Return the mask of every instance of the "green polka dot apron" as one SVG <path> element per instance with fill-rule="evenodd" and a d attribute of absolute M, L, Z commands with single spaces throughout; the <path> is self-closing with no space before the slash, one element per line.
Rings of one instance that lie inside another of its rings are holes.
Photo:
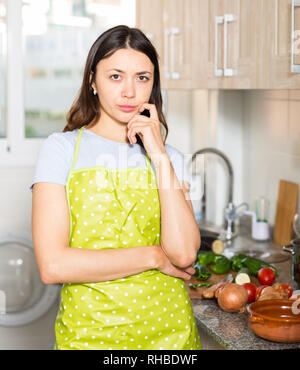
<path fill-rule="evenodd" d="M 185 281 L 165 274 L 156 269 L 151 269 L 141 273 L 113 280 L 90 283 L 65 283 L 62 287 L 60 304 L 55 324 L 56 343 L 54 348 L 58 349 L 149 350 L 199 350 L 201 347 L 199 335 Z M 84 126 L 79 130 L 73 159 L 66 186 L 70 218 L 70 228 L 69 243 L 70 247 L 100 250 L 106 249 L 125 248 L 148 245 L 160 245 L 160 204 L 155 174 L 146 153 L 147 168 L 139 167 L 120 169 L 112 169 L 102 166 L 73 169 L 78 154 L 80 141 Z"/>

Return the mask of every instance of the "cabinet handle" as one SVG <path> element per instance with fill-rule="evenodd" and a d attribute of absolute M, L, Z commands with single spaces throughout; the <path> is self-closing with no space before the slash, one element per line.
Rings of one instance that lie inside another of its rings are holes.
<path fill-rule="evenodd" d="M 294 63 L 295 49 L 295 40 L 296 36 L 295 27 L 295 7 L 300 7 L 300 0 L 292 0 L 292 20 L 291 25 L 292 23 L 291 36 L 291 72 L 294 73 L 300 73 L 300 65 Z"/>
<path fill-rule="evenodd" d="M 165 77 L 166 79 L 170 79 L 171 78 L 171 74 L 169 70 L 169 36 L 171 35 L 171 31 L 170 29 L 166 29 L 165 32 L 165 37 L 164 50 L 164 54 L 165 72 Z"/>
<path fill-rule="evenodd" d="M 224 76 L 233 76 L 234 74 L 234 70 L 230 68 L 229 69 L 227 65 L 228 51 L 228 23 L 234 21 L 234 19 L 235 19 L 233 14 L 225 14 L 224 17 Z"/>
<path fill-rule="evenodd" d="M 222 16 L 216 16 L 215 19 L 215 58 L 214 63 L 215 77 L 216 75 L 218 77 L 223 76 L 223 69 L 219 69 L 218 66 L 218 54 L 219 50 L 218 33 L 218 26 L 219 24 L 223 24 L 224 20 L 224 17 Z"/>
<path fill-rule="evenodd" d="M 180 74 L 179 72 L 175 72 L 174 70 L 175 52 L 174 54 L 175 49 L 174 44 L 176 35 L 180 34 L 180 29 L 177 27 L 173 27 L 171 30 L 171 53 L 170 51 L 171 57 L 171 78 L 174 79 L 178 79 L 180 78 Z"/>

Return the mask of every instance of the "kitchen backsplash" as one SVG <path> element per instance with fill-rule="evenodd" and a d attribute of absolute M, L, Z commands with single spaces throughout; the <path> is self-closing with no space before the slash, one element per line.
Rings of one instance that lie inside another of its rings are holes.
<path fill-rule="evenodd" d="M 276 213 L 276 205 L 280 178 L 300 184 L 300 90 L 198 90 L 193 93 L 193 124 L 192 147 L 194 151 L 203 147 L 212 146 L 221 150 L 230 158 L 234 171 L 234 177 L 233 200 L 235 205 L 245 201 L 249 203 L 250 209 L 254 210 L 255 201 L 258 196 L 265 196 L 270 200 L 269 217 L 269 224 L 274 225 Z M 208 169 L 207 192 L 207 219 L 221 226 L 224 219 L 223 211 L 226 204 L 228 180 L 226 176 L 226 169 L 220 161 L 209 157 L 210 163 L 215 163 Z M 298 204 L 298 210 L 300 203 L 300 198 Z"/>
<path fill-rule="evenodd" d="M 267 197 L 270 201 L 269 222 L 273 225 L 275 221 L 276 211 L 276 205 L 280 178 L 300 185 L 300 90 L 263 90 L 261 91 L 246 91 L 242 93 L 243 97 L 243 138 L 244 156 L 242 174 L 243 172 L 243 192 L 245 199 L 253 206 L 256 197 L 262 195 Z M 298 198 L 298 209 L 299 211 L 300 200 Z"/>

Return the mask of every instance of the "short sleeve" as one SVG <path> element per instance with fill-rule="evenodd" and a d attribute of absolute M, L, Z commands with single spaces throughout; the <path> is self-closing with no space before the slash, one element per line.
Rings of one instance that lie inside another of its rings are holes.
<path fill-rule="evenodd" d="M 166 144 L 165 147 L 170 159 L 176 175 L 179 181 L 186 181 L 191 187 L 191 176 L 189 173 L 188 168 L 188 164 L 187 162 L 188 160 L 182 152 L 176 148 L 170 145 Z"/>
<path fill-rule="evenodd" d="M 66 139 L 62 133 L 53 133 L 45 140 L 40 148 L 36 164 L 34 176 L 30 190 L 32 191 L 34 184 L 38 182 L 48 182 L 65 185 L 67 181 L 69 171 L 71 167 L 73 150 L 71 142 Z"/>

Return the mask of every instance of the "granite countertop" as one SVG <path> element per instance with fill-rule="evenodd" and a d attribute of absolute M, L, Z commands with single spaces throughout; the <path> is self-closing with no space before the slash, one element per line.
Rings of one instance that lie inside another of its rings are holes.
<path fill-rule="evenodd" d="M 220 309 L 215 299 L 191 299 L 195 316 L 198 326 L 214 339 L 220 345 L 226 349 L 242 350 L 251 349 L 263 350 L 294 349 L 300 349 L 300 343 L 279 343 L 266 340 L 256 336 L 248 326 L 248 318 L 247 313 L 229 313 Z M 300 289 L 292 279 L 292 257 L 287 253 L 282 251 L 281 247 L 271 242 L 255 242 L 244 232 L 231 241 L 226 243 L 224 253 L 229 258 L 235 254 L 242 253 L 259 258 L 275 266 L 278 270 L 278 277 L 276 281 L 289 284 L 295 289 Z M 254 255 L 254 251 L 258 251 L 258 254 Z"/>

